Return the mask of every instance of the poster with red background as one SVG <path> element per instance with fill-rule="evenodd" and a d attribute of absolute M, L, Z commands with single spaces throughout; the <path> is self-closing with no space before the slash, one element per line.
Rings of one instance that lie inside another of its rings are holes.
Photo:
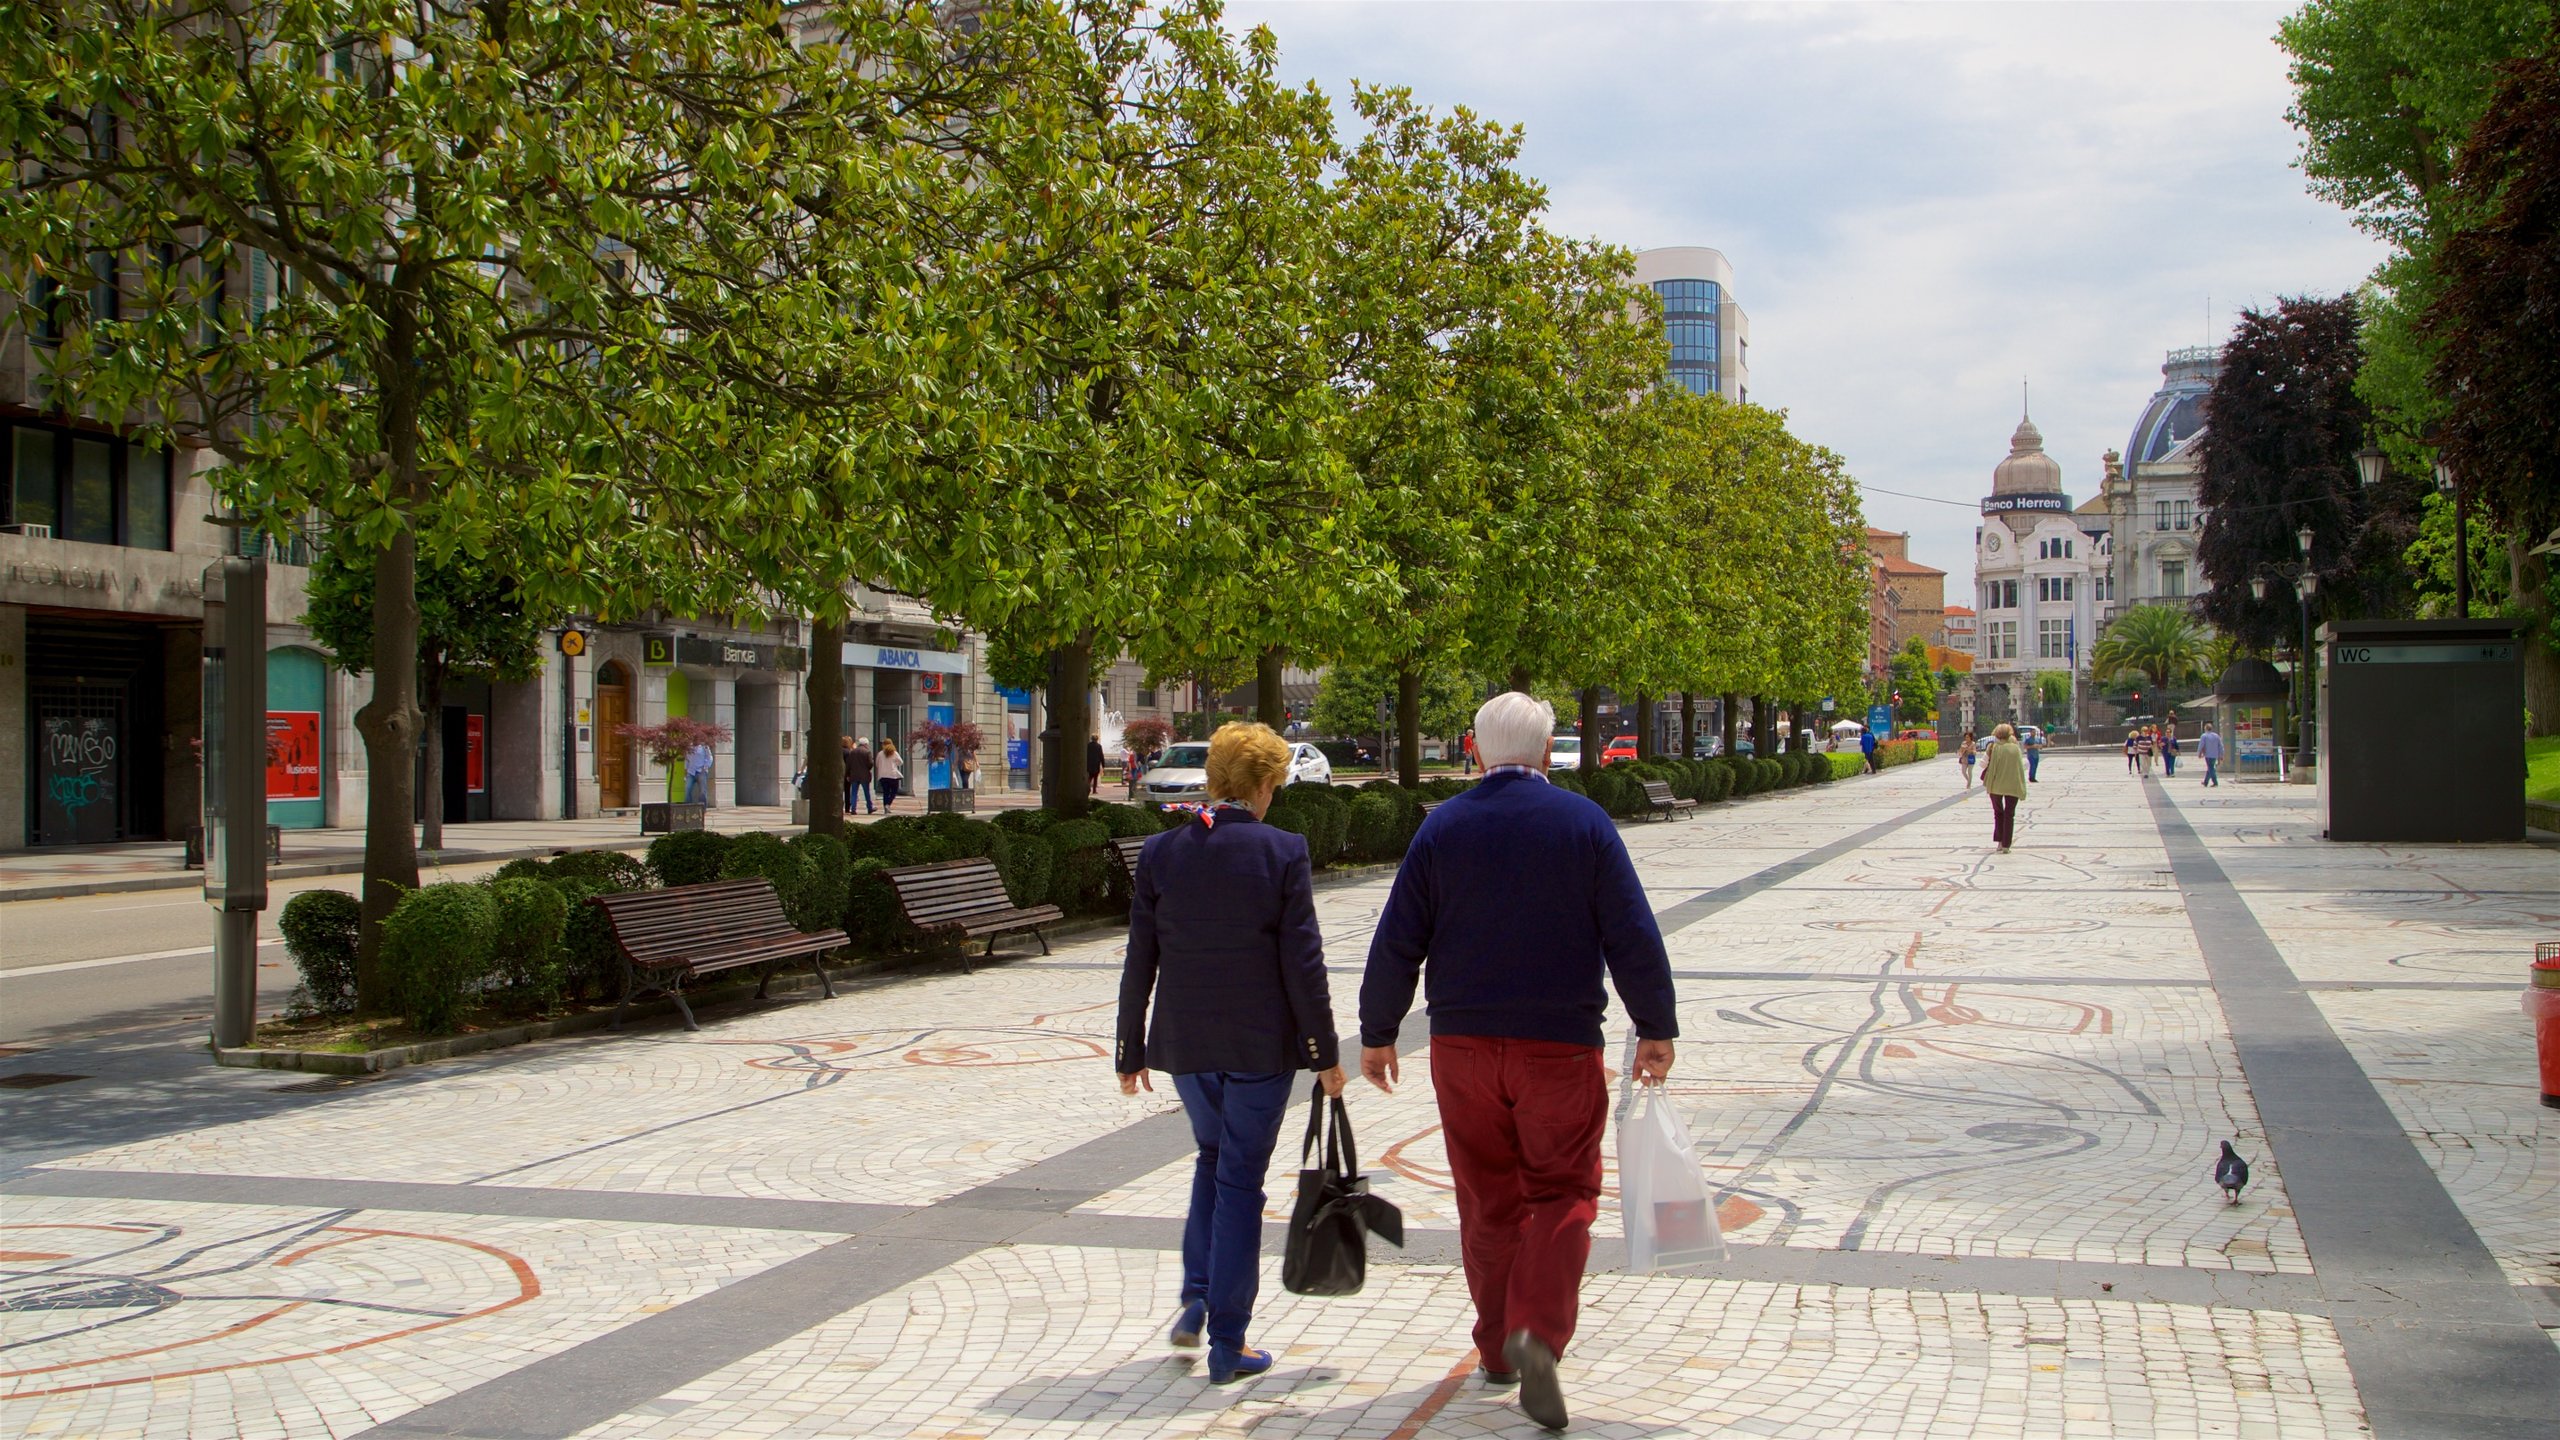
<path fill-rule="evenodd" d="M 465 774 L 467 791 L 471 793 L 485 792 L 485 717 L 477 713 L 470 713 L 465 717 L 466 735 Z"/>
<path fill-rule="evenodd" d="M 281 712 L 267 712 L 266 798 L 271 801 L 311 800 L 320 798 L 320 773 L 321 751 L 319 712 L 303 711 Z"/>

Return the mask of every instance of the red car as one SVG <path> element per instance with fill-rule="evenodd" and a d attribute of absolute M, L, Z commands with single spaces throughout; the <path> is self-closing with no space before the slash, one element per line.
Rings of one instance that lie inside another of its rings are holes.
<path fill-rule="evenodd" d="M 1603 753 L 1603 764 L 1622 760 L 1633 761 L 1639 758 L 1638 738 L 1630 734 L 1615 737 L 1609 742 Z"/>

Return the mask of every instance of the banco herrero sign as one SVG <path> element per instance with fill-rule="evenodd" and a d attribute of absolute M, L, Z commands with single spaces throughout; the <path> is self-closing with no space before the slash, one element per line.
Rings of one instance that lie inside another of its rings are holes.
<path fill-rule="evenodd" d="M 2069 496 L 2062 493 L 2025 493 L 1995 496 L 1985 499 L 1981 508 L 1985 514 L 2025 511 L 2068 513 L 2073 509 Z"/>

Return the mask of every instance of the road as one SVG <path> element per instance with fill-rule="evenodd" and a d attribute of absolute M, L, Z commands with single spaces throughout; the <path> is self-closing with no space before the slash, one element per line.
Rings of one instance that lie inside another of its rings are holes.
<path fill-rule="evenodd" d="M 0 1045 L 56 1041 L 140 1025 L 170 1023 L 209 1013 L 212 998 L 211 911 L 198 891 L 161 890 L 0 904 Z M 357 889 L 358 876 L 343 875 L 274 882 L 270 907 L 261 917 L 260 1014 L 278 1011 L 298 981 L 282 947 L 277 925 L 284 901 L 308 889 Z M 452 866 L 430 872 L 435 879 L 477 879 L 497 868 L 492 862 Z"/>

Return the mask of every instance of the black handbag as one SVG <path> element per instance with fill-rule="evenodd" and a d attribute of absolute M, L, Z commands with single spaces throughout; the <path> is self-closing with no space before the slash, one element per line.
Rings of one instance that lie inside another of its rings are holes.
<path fill-rule="evenodd" d="M 1310 1116 L 1303 1143 L 1297 1196 L 1287 1233 L 1282 1279 L 1289 1293 L 1314 1296 L 1356 1295 L 1365 1281 L 1366 1237 L 1372 1234 L 1401 1248 L 1403 1237 L 1401 1212 L 1390 1202 L 1369 1192 L 1369 1182 L 1360 1175 L 1355 1145 L 1342 1099 L 1325 1100 L 1320 1081 L 1311 1094 Z"/>

